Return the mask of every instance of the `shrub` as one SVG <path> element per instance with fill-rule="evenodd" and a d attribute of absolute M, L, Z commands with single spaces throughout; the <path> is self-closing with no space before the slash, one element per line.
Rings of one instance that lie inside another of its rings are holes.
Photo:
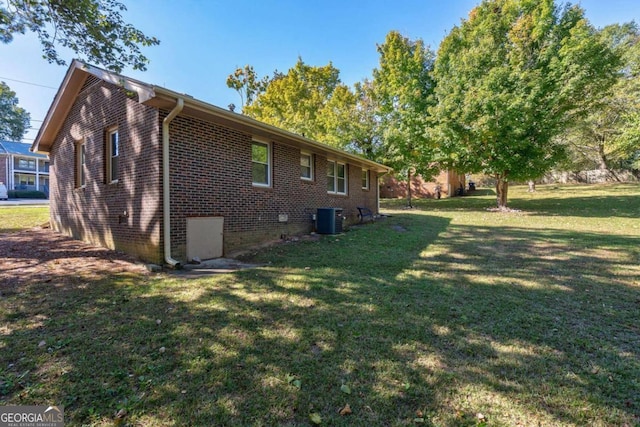
<path fill-rule="evenodd" d="M 28 190 L 8 190 L 8 198 L 14 198 L 37 199 L 45 199 L 47 198 L 44 192 L 40 191 Z"/>

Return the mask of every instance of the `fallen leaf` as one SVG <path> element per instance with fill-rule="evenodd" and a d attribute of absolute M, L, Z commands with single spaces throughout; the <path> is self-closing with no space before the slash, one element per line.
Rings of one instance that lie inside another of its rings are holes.
<path fill-rule="evenodd" d="M 127 413 L 125 409 L 120 409 L 117 413 L 115 418 L 114 423 L 115 426 L 119 426 L 123 424 L 124 418 L 126 417 Z"/>
<path fill-rule="evenodd" d="M 352 413 L 352 411 L 349 404 L 346 404 L 339 412 L 340 415 L 343 416 L 347 415 Z"/>
<path fill-rule="evenodd" d="M 343 384 L 340 388 L 341 391 L 346 394 L 351 394 L 351 390 L 349 386 L 345 384 Z"/>
<path fill-rule="evenodd" d="M 425 419 L 421 417 L 417 417 L 419 418 L 414 418 L 414 423 L 421 424 L 423 424 L 425 421 Z"/>
<path fill-rule="evenodd" d="M 321 424 L 322 422 L 322 417 L 317 413 L 311 413 L 309 416 L 311 422 L 317 425 Z"/>
<path fill-rule="evenodd" d="M 423 416 L 423 412 L 422 411 L 418 409 L 417 411 L 416 409 L 416 416 L 420 418 L 424 417 Z"/>

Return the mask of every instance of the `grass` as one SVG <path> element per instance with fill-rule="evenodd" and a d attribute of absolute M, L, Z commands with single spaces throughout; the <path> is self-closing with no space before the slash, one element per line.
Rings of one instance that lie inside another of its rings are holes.
<path fill-rule="evenodd" d="M 519 187 L 511 188 L 510 206 L 522 212 L 506 213 L 487 212 L 495 197 L 482 189 L 473 197 L 418 201 L 413 210 L 404 210 L 402 201 L 385 201 L 383 208 L 390 217 L 336 236 L 275 246 L 250 256 L 265 267 L 194 279 L 174 275 L 136 276 L 118 274 L 96 281 L 78 274 L 25 284 L 19 291 L 0 298 L 0 404 L 63 404 L 68 425 L 113 425 L 116 413 L 126 414 L 120 425 L 168 426 L 173 425 L 305 426 L 319 415 L 322 425 L 343 426 L 640 426 L 640 185 L 602 186 L 541 186 L 534 195 Z M 352 414 L 338 414 L 348 403 Z"/>
<path fill-rule="evenodd" d="M 49 222 L 49 206 L 28 207 L 8 206 L 0 208 L 0 234 L 5 233 L 17 232 L 24 229 L 42 225 Z"/>

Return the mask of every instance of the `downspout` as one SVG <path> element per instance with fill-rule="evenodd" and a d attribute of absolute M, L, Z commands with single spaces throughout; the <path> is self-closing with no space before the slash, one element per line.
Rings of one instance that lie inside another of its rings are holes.
<path fill-rule="evenodd" d="M 178 97 L 176 105 L 170 113 L 163 119 L 162 128 L 162 159 L 163 173 L 162 180 L 163 202 L 163 228 L 164 250 L 164 261 L 173 268 L 180 268 L 180 262 L 171 257 L 171 239 L 170 234 L 171 228 L 170 213 L 170 181 L 169 142 L 169 123 L 182 111 L 184 104 L 184 100 Z"/>

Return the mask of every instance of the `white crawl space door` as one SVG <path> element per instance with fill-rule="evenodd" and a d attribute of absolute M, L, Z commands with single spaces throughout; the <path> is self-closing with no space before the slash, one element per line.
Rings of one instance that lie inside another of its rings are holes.
<path fill-rule="evenodd" d="M 190 261 L 196 257 L 203 260 L 222 257 L 223 253 L 223 229 L 224 217 L 193 217 L 187 219 L 187 259 Z"/>

